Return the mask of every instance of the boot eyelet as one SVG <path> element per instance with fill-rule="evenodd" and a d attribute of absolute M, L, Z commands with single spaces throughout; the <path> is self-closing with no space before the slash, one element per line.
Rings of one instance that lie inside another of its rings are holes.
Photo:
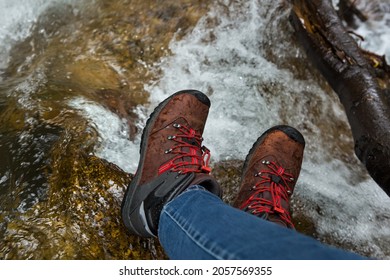
<path fill-rule="evenodd" d="M 268 161 L 264 160 L 261 162 L 266 165 L 269 165 L 270 163 L 270 161 L 266 160 Z"/>
<path fill-rule="evenodd" d="M 178 128 L 182 127 L 180 126 L 182 125 L 174 123 L 173 126 L 173 127 Z"/>
<path fill-rule="evenodd" d="M 181 175 L 184 173 L 180 170 L 178 171 L 177 172 L 177 176 L 176 174 L 175 179 L 178 179 L 180 176 Z"/>
<path fill-rule="evenodd" d="M 176 136 L 172 136 L 170 134 L 167 138 L 168 140 L 172 140 L 176 138 Z"/>
<path fill-rule="evenodd" d="M 164 153 L 167 154 L 172 152 L 172 149 L 167 149 L 169 150 L 165 150 Z"/>

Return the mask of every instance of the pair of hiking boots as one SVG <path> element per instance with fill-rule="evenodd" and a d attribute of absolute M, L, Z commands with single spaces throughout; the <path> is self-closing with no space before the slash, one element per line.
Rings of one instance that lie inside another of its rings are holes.
<path fill-rule="evenodd" d="M 135 175 L 125 194 L 122 204 L 122 216 L 125 226 L 131 233 L 144 237 L 156 237 L 160 214 L 164 205 L 176 197 L 192 185 L 200 185 L 221 198 L 222 192 L 217 181 L 210 174 L 211 170 L 209 166 L 210 152 L 206 147 L 202 146 L 202 136 L 210 105 L 210 101 L 207 96 L 197 90 L 187 90 L 175 93 L 158 105 L 150 117 L 144 129 L 141 142 L 139 166 Z M 237 198 L 233 206 L 264 219 L 274 222 L 286 227 L 294 228 L 289 211 L 289 201 L 300 172 L 305 142 L 303 136 L 294 128 L 287 126 L 275 126 L 263 133 L 255 143 L 247 156 L 244 164 L 241 184 Z"/>

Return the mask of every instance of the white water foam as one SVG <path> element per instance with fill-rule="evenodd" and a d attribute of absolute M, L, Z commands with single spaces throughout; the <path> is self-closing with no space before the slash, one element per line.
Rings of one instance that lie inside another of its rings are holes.
<path fill-rule="evenodd" d="M 138 135 L 134 141 L 129 141 L 129 128 L 126 120 L 120 118 L 115 114 L 98 104 L 84 98 L 78 97 L 69 101 L 70 106 L 80 111 L 82 115 L 89 119 L 91 124 L 99 132 L 99 143 L 95 151 L 96 156 L 103 158 L 117 165 L 127 172 L 135 173 L 138 164 L 139 156 L 140 135 Z M 136 108 L 135 113 L 139 116 L 139 120 L 136 125 L 141 128 L 144 124 L 146 117 L 141 108 Z"/>
<path fill-rule="evenodd" d="M 388 64 L 390 61 L 390 38 L 389 34 L 390 26 L 390 0 L 385 0 L 385 1 L 377 3 L 377 12 L 378 18 L 373 17 L 373 20 L 367 20 L 369 21 L 359 23 L 359 26 L 355 33 L 362 35 L 364 39 L 360 44 L 362 48 L 366 49 L 375 53 L 379 55 L 385 55 Z"/>

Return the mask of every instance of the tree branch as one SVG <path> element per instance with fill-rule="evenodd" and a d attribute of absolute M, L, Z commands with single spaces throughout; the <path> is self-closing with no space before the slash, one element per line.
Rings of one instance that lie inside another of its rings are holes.
<path fill-rule="evenodd" d="M 292 0 L 293 6 L 291 14 L 291 22 L 300 41 L 312 62 L 319 70 L 337 94 L 345 109 L 355 142 L 355 152 L 357 156 L 366 167 L 369 173 L 381 188 L 390 196 L 390 104 L 389 100 L 390 92 L 390 71 L 385 58 L 361 49 L 343 25 L 330 0 Z"/>

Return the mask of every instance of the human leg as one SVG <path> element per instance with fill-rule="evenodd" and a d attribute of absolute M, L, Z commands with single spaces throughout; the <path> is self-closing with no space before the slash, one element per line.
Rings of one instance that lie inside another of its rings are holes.
<path fill-rule="evenodd" d="M 158 236 L 160 241 L 168 256 L 172 259 L 266 259 L 270 260 L 305 259 L 364 259 L 360 256 L 325 245 L 314 239 L 287 228 L 281 226 L 232 207 L 208 191 L 197 186 L 193 186 L 165 206 L 161 214 Z"/>

